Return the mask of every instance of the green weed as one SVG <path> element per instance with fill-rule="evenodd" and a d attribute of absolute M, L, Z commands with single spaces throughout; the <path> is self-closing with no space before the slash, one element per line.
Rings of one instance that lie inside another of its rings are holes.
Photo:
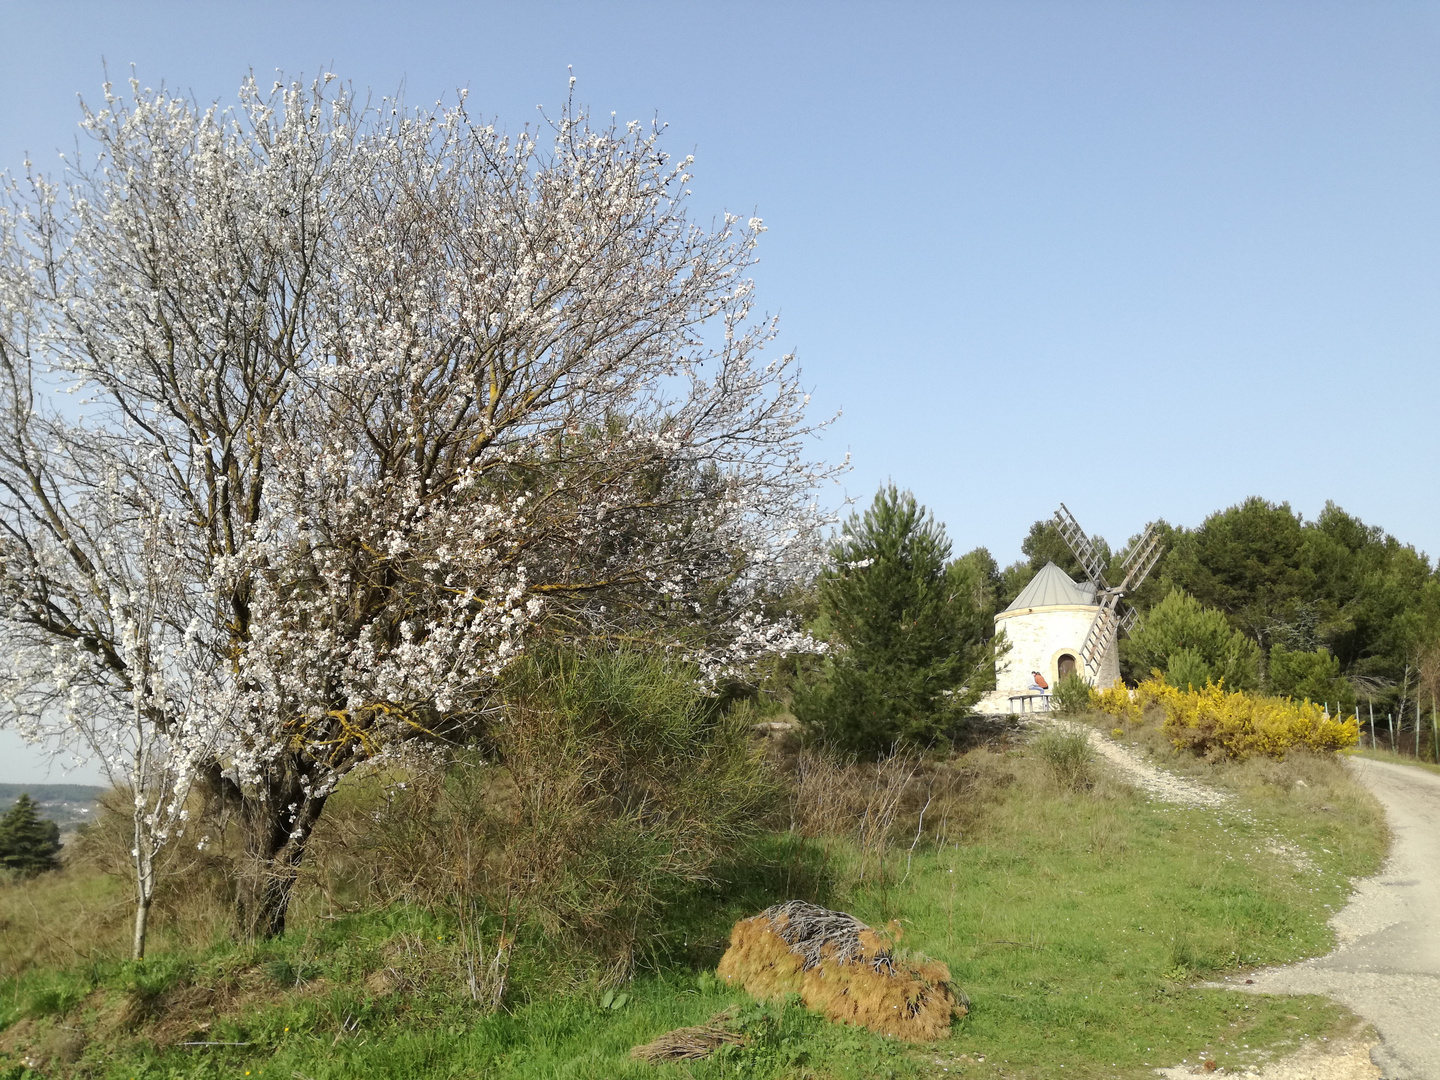
<path fill-rule="evenodd" d="M 1084 730 L 1048 729 L 1033 740 L 1033 750 L 1045 764 L 1056 783 L 1068 791 L 1083 791 L 1093 786 L 1095 775 L 1095 753 Z"/>

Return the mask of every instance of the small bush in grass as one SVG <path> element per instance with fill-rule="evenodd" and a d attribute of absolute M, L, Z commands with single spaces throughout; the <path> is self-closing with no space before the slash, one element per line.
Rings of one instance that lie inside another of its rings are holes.
<path fill-rule="evenodd" d="M 1094 691 L 1078 673 L 1071 673 L 1057 683 L 1052 696 L 1052 705 L 1059 714 L 1070 716 L 1080 715 L 1092 711 Z"/>
<path fill-rule="evenodd" d="M 1081 731 L 1049 730 L 1038 736 L 1033 743 L 1034 750 L 1046 766 L 1053 779 L 1063 788 L 1073 791 L 1085 790 L 1094 785 L 1094 752 L 1087 734 Z"/>

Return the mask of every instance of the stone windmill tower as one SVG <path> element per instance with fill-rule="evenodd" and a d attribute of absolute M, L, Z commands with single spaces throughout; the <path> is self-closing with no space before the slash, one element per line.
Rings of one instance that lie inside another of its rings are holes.
<path fill-rule="evenodd" d="M 1163 549 L 1152 523 L 1121 560 L 1122 582 L 1114 587 L 1106 582 L 1106 566 L 1098 550 L 1063 503 L 1054 516 L 1056 526 L 1089 578 L 1082 583 L 1073 580 L 1053 563 L 1047 563 L 995 621 L 996 632 L 1004 631 L 1011 650 L 997 665 L 997 687 L 978 706 L 985 712 L 1014 713 L 1048 710 L 1049 692 L 1033 676 L 1037 671 L 1050 689 L 1071 673 L 1078 673 L 1091 685 L 1104 690 L 1119 681 L 1117 638 L 1120 631 L 1130 629 L 1137 617 L 1133 608 L 1119 609 L 1122 598 L 1141 584 L 1157 562 Z"/>

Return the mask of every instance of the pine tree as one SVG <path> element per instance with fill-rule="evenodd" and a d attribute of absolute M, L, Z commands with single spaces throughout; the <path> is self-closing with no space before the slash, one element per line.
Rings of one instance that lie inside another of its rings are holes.
<path fill-rule="evenodd" d="M 852 515 L 831 552 L 831 566 L 821 578 L 819 593 L 821 617 L 817 626 L 838 647 L 822 681 L 796 695 L 796 716 L 823 741 L 839 749 L 867 755 L 882 753 L 898 742 L 927 745 L 969 709 L 993 680 L 989 645 L 984 639 L 986 615 L 981 606 L 972 560 L 949 561 L 951 546 L 944 529 L 914 497 L 891 484 L 881 489 L 864 516 Z"/>
<path fill-rule="evenodd" d="M 58 826 L 53 822 L 41 818 L 36 804 L 27 793 L 22 793 L 18 800 L 0 820 L 0 866 L 27 874 L 34 874 L 59 868 L 58 854 L 60 850 Z"/>
<path fill-rule="evenodd" d="M 1123 653 L 1132 670 L 1143 673 L 1158 669 L 1171 684 L 1183 689 L 1187 686 L 1202 688 L 1208 683 L 1222 681 L 1230 689 L 1254 690 L 1259 686 L 1260 647 L 1242 632 L 1233 628 L 1222 613 L 1207 607 L 1181 589 L 1175 589 L 1149 612 L 1143 621 L 1122 643 Z"/>

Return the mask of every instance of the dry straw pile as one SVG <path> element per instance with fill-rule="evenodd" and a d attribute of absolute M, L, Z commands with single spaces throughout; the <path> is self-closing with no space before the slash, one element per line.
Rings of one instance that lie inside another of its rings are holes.
<path fill-rule="evenodd" d="M 722 1045 L 739 1045 L 745 1042 L 744 1036 L 730 1029 L 729 1025 L 733 1020 L 733 1012 L 728 1010 L 717 1014 L 703 1025 L 677 1029 L 661 1036 L 652 1042 L 632 1049 L 630 1057 L 654 1063 L 683 1060 L 699 1060 L 707 1058 Z"/>
<path fill-rule="evenodd" d="M 716 973 L 725 981 L 739 984 L 757 999 L 772 1000 L 797 992 L 804 1004 L 823 1013 L 829 1020 L 856 1025 L 913 1042 L 935 1041 L 948 1035 L 952 1018 L 968 1011 L 965 996 L 949 986 L 950 973 L 944 964 L 918 957 L 907 960 L 895 954 L 892 935 L 874 930 L 846 913 L 832 911 L 799 900 L 771 907 L 755 917 L 737 922 Z"/>

